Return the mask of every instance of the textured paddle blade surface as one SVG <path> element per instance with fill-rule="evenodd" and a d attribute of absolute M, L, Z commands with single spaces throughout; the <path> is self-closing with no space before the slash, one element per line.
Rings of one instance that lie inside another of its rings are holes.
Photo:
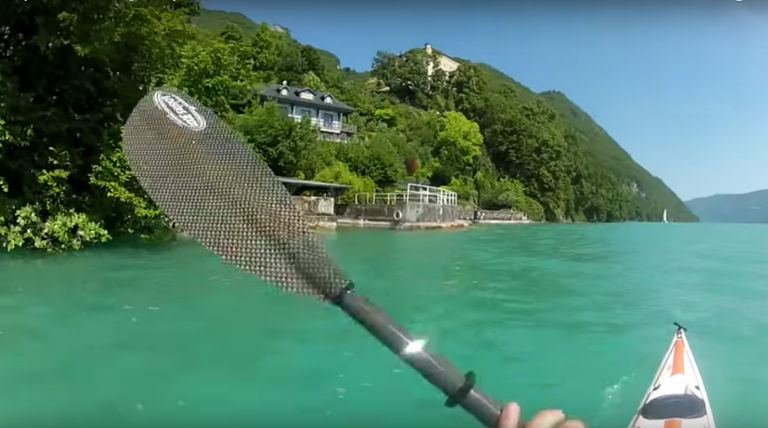
<path fill-rule="evenodd" d="M 181 92 L 171 89 L 161 89 L 152 92 L 140 101 L 128 119 L 124 133 L 124 146 L 131 168 L 142 186 L 154 201 L 182 230 L 230 263 L 290 292 L 325 298 L 335 297 L 347 283 L 342 272 L 327 255 L 321 238 L 312 233 L 285 188 L 252 150 L 244 145 L 234 131 L 211 111 Z"/>

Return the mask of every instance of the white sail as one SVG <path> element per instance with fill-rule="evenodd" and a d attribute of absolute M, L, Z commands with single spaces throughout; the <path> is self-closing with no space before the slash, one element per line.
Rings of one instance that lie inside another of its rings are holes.
<path fill-rule="evenodd" d="M 666 208 L 663 212 L 663 223 L 668 223 L 667 216 L 667 212 Z"/>

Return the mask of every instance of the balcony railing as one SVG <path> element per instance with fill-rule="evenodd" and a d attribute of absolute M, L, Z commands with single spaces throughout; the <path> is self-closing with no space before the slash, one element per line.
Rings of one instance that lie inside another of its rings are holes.
<path fill-rule="evenodd" d="M 355 125 L 346 124 L 339 121 L 327 121 L 319 118 L 307 117 L 312 125 L 321 129 L 322 131 L 333 132 L 355 133 L 357 129 Z M 305 117 L 298 115 L 288 115 L 296 121 L 300 121 Z"/>

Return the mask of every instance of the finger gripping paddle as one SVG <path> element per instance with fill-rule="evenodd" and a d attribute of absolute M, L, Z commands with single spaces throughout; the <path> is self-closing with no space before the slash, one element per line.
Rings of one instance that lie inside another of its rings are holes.
<path fill-rule="evenodd" d="M 500 412 L 500 406 L 474 386 L 474 373 L 463 374 L 448 361 L 424 349 L 424 341 L 415 339 L 383 311 L 355 292 L 352 285 L 326 252 L 321 238 L 312 233 L 284 186 L 250 148 L 244 146 L 234 131 L 211 111 L 179 91 L 163 88 L 152 92 L 141 100 L 128 118 L 124 133 L 124 146 L 132 170 L 149 195 L 180 228 L 229 263 L 291 293 L 309 295 L 338 306 L 448 397 L 446 406 L 460 405 L 486 426 L 495 428 Z"/>

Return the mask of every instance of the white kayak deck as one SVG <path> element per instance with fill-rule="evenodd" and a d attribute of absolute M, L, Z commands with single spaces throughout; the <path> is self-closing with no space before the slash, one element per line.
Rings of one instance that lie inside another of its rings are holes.
<path fill-rule="evenodd" d="M 670 346 L 635 416 L 630 424 L 630 428 L 691 428 L 696 427 L 715 428 L 715 424 L 706 390 L 697 365 L 688 343 L 684 328 L 678 328 Z"/>

